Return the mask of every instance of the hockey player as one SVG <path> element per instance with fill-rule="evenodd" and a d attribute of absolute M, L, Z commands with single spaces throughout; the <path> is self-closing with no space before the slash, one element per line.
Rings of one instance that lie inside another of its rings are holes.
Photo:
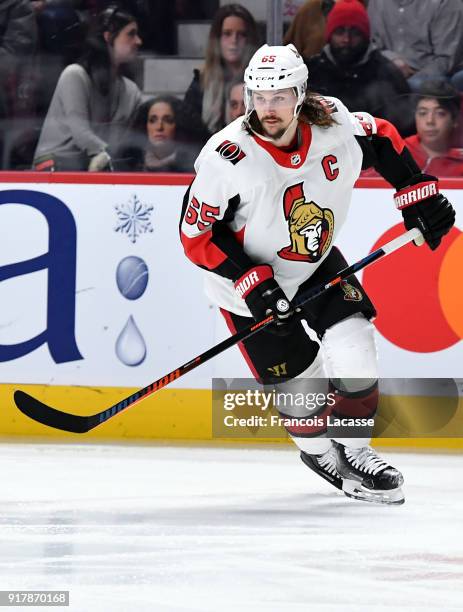
<path fill-rule="evenodd" d="M 339 100 L 306 93 L 308 70 L 294 46 L 263 46 L 254 54 L 245 72 L 245 114 L 211 137 L 195 162 L 196 176 L 185 195 L 181 224 L 181 237 L 187 257 L 206 271 L 206 290 L 210 299 L 219 306 L 232 333 L 273 314 L 277 321 L 245 341 L 239 347 L 258 382 L 271 385 L 283 382 L 294 390 L 305 381 L 328 376 L 336 399 L 334 407 L 327 404 L 314 413 L 321 418 L 327 415 L 373 417 L 378 406 L 377 361 L 372 319 L 376 311 L 356 277 L 310 301 L 298 313 L 290 300 L 348 265 L 334 243 L 348 213 L 353 186 L 362 168 L 373 166 L 396 188 L 395 203 L 402 213 L 406 228 L 419 227 L 429 248 L 435 250 L 454 223 L 455 213 L 450 203 L 438 190 L 437 178 L 422 174 L 393 125 L 364 113 L 350 113 Z M 403 503 L 402 476 L 369 446 L 369 437 L 329 439 L 325 425 L 287 427 L 306 465 L 351 497 L 382 503 Z M 317 335 L 319 343 L 309 338 L 301 322 L 302 318 Z"/>

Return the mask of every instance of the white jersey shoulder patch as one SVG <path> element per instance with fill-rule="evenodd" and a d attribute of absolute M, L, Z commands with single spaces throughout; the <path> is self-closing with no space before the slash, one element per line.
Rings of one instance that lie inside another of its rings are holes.
<path fill-rule="evenodd" d="M 246 157 L 246 155 L 239 143 L 225 139 L 216 147 L 215 151 L 219 154 L 221 158 L 235 165 L 240 161 Z"/>
<path fill-rule="evenodd" d="M 215 158 L 235 166 L 241 161 L 246 158 L 246 146 L 249 136 L 246 131 L 242 128 L 242 118 L 239 118 L 212 136 L 204 146 L 195 163 L 195 170 L 198 171 L 199 166 L 205 157 L 210 161 Z"/>
<path fill-rule="evenodd" d="M 338 108 L 336 105 L 336 99 L 331 97 L 326 97 L 319 95 L 315 97 L 328 114 L 338 113 Z"/>
<path fill-rule="evenodd" d="M 319 98 L 323 105 L 331 114 L 335 115 L 335 119 L 338 124 L 348 126 L 352 133 L 356 136 L 364 136 L 368 137 L 377 133 L 377 125 L 374 117 L 368 113 L 362 111 L 350 112 L 340 99 L 327 96 Z"/>
<path fill-rule="evenodd" d="M 374 117 L 368 113 L 364 112 L 355 112 L 351 113 L 354 130 L 354 134 L 360 136 L 364 136 L 369 137 L 377 133 L 377 125 Z"/>

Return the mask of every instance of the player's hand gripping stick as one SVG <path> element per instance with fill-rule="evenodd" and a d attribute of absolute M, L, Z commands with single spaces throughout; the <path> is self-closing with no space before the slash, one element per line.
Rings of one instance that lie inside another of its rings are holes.
<path fill-rule="evenodd" d="M 423 238 L 414 241 L 419 246 L 426 241 L 431 250 L 435 250 L 440 244 L 442 237 L 449 232 L 455 221 L 455 211 L 449 201 L 438 191 L 438 179 L 430 175 L 418 175 L 409 181 L 407 185 L 394 194 L 394 199 L 396 206 L 402 213 L 405 227 L 409 230 L 415 227 L 421 231 Z"/>
<path fill-rule="evenodd" d="M 298 320 L 295 310 L 290 301 L 274 278 L 272 267 L 268 265 L 258 265 L 248 271 L 237 280 L 234 286 L 237 293 L 246 303 L 255 321 L 258 322 L 264 319 L 272 314 L 275 320 L 267 326 L 268 331 L 283 336 L 289 334 L 294 325 Z"/>

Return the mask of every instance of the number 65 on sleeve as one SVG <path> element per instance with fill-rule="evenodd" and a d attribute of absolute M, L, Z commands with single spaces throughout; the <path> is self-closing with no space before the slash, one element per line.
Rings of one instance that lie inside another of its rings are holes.
<path fill-rule="evenodd" d="M 203 231 L 209 228 L 219 216 L 220 212 L 220 207 L 210 205 L 204 202 L 200 203 L 197 198 L 193 196 L 185 214 L 184 220 L 189 225 L 196 226 L 199 231 Z"/>

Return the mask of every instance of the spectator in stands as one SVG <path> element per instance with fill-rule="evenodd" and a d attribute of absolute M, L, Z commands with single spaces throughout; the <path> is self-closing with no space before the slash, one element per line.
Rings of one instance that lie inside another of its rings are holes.
<path fill-rule="evenodd" d="M 7 86 L 8 77 L 12 74 L 20 61 L 34 52 L 37 39 L 35 19 L 30 0 L 2 0 L 0 3 L 0 81 L 1 87 L 0 92 L 2 104 L 7 104 L 5 97 Z"/>
<path fill-rule="evenodd" d="M 134 16 L 138 23 L 143 44 L 142 50 L 165 55 L 173 55 L 177 53 L 176 36 L 175 11 L 175 3 L 171 1 L 161 0 L 118 0 L 117 4 L 123 10 Z M 103 0 L 97 0 L 100 4 Z M 110 4 L 110 0 L 105 3 Z"/>
<path fill-rule="evenodd" d="M 204 141 L 213 133 L 224 127 L 226 102 L 225 93 L 226 84 L 236 77 L 243 77 L 245 67 L 258 44 L 258 35 L 256 22 L 248 10 L 239 4 L 228 4 L 220 7 L 214 17 L 211 26 L 206 54 L 205 63 L 201 71 L 195 70 L 193 80 L 185 95 L 182 111 L 181 122 L 194 138 Z"/>
<path fill-rule="evenodd" d="M 97 31 L 89 37 L 86 54 L 79 62 L 66 67 L 59 78 L 42 130 L 34 158 L 34 167 L 38 170 L 82 170 L 99 171 L 111 168 L 111 152 L 119 145 L 141 102 L 141 95 L 137 85 L 123 75 L 124 67 L 136 58 L 141 41 L 135 17 L 113 6 L 100 14 L 97 23 Z"/>
<path fill-rule="evenodd" d="M 416 128 L 416 134 L 405 139 L 407 146 L 423 172 L 438 176 L 463 176 L 463 148 L 453 148 L 459 119 L 461 102 L 459 93 L 453 86 L 444 80 L 437 80 L 425 82 L 417 93 L 415 114 Z"/>
<path fill-rule="evenodd" d="M 39 39 L 37 65 L 38 106 L 37 111 L 43 121 L 50 105 L 51 99 L 60 75 L 66 66 L 77 61 L 83 52 L 86 36 L 86 25 L 83 19 L 83 13 L 77 10 L 76 2 L 69 0 L 54 2 L 42 0 L 37 0 L 33 3 L 36 16 Z"/>
<path fill-rule="evenodd" d="M 417 90 L 425 80 L 448 77 L 456 72 L 460 72 L 463 59 L 462 33 L 463 29 L 463 0 L 369 0 L 368 8 L 372 30 L 372 39 L 377 48 L 401 70 L 413 90 Z"/>
<path fill-rule="evenodd" d="M 116 162 L 116 169 L 124 171 L 171 172 L 192 172 L 194 161 L 199 152 L 199 148 L 191 143 L 187 143 L 177 128 L 177 117 L 181 103 L 177 98 L 167 95 L 162 95 L 148 100 L 140 107 L 128 144 L 122 147 Z"/>
<path fill-rule="evenodd" d="M 340 0 L 328 14 L 325 33 L 327 43 L 320 54 L 314 57 L 307 63 L 309 72 L 309 82 L 312 90 L 341 99 L 351 111 L 362 110 L 376 116 L 386 118 L 396 124 L 399 129 L 411 132 L 410 117 L 409 113 L 403 111 L 409 103 L 408 95 L 410 91 L 407 82 L 398 68 L 373 47 L 370 40 L 370 25 L 366 8 L 357 0 Z"/>
<path fill-rule="evenodd" d="M 0 0 L 0 150 L 3 150 L 3 136 L 9 132 L 10 127 L 6 122 L 18 116 L 24 116 L 30 104 L 30 90 L 27 77 L 28 57 L 32 55 L 35 49 L 37 36 L 35 19 L 30 0 Z"/>
<path fill-rule="evenodd" d="M 286 33 L 284 39 L 284 44 L 293 43 L 306 62 L 313 56 L 320 53 L 325 43 L 325 31 L 326 19 L 328 14 L 334 6 L 336 0 L 307 0 L 300 8 L 297 12 Z"/>
<path fill-rule="evenodd" d="M 240 77 L 228 83 L 226 90 L 227 94 L 226 97 L 227 101 L 226 110 L 226 123 L 227 125 L 237 118 L 245 114 L 244 91 L 244 81 Z"/>

